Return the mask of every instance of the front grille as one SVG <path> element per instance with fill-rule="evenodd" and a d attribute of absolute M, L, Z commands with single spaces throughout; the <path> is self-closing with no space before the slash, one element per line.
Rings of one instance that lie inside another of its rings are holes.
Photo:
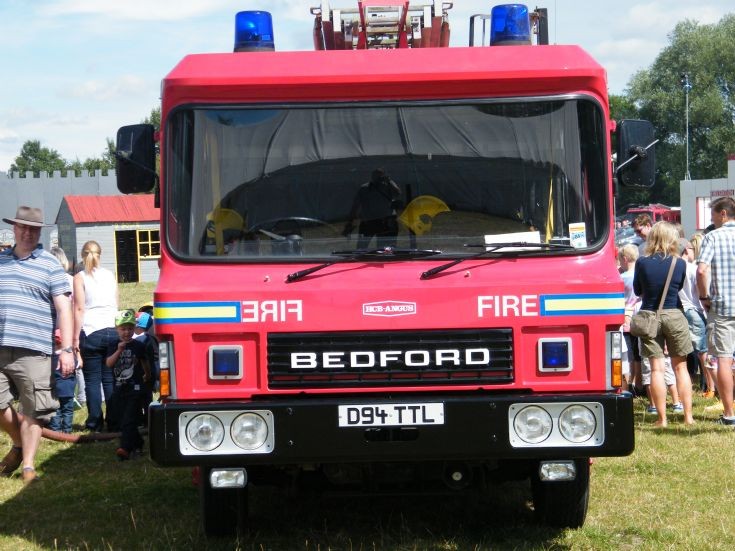
<path fill-rule="evenodd" d="M 268 380 L 271 389 L 388 387 L 402 386 L 495 385 L 512 383 L 514 379 L 512 329 L 384 332 L 296 333 L 268 335 Z"/>

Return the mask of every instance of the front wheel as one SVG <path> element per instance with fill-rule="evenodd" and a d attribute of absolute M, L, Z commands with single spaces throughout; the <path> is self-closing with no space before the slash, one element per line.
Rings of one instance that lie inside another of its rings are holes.
<path fill-rule="evenodd" d="M 242 534 L 247 529 L 248 507 L 248 487 L 241 488 L 221 489 L 212 488 L 210 484 L 210 474 L 211 468 L 201 467 L 199 480 L 200 500 L 200 512 L 205 536 L 231 536 L 238 532 Z"/>
<path fill-rule="evenodd" d="M 589 497 L 589 482 L 590 470 L 589 459 L 579 459 L 575 461 L 576 471 L 576 477 L 574 481 L 554 482 L 545 482 L 540 480 L 537 472 L 532 475 L 531 484 L 534 507 L 537 520 L 547 525 L 560 528 L 577 528 L 583 525 L 587 514 Z"/>

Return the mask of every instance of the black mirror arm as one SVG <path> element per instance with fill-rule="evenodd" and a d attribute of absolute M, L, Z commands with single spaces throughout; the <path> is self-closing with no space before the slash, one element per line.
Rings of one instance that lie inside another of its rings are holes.
<path fill-rule="evenodd" d="M 631 151 L 635 154 L 625 161 L 616 168 L 615 172 L 616 176 L 621 170 L 623 168 L 633 161 L 637 159 L 644 160 L 647 156 L 647 151 L 657 143 L 659 142 L 659 139 L 656 139 L 647 146 L 645 148 L 641 146 L 635 146 L 631 147 Z"/>
<path fill-rule="evenodd" d="M 140 163 L 129 158 L 129 156 L 116 150 L 112 153 L 116 159 L 122 162 L 128 163 L 144 171 L 149 174 L 151 174 L 155 177 L 157 182 L 159 177 L 155 170 L 153 170 L 146 166 Z"/>

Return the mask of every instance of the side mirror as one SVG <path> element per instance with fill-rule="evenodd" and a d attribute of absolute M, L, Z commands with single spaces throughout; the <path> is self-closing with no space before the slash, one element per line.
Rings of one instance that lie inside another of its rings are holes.
<path fill-rule="evenodd" d="M 121 127 L 117 133 L 115 158 L 116 164 L 117 183 L 119 191 L 125 194 L 149 192 L 153 190 L 158 179 L 155 169 L 155 140 L 154 136 L 155 130 L 152 124 L 139 124 Z"/>
<path fill-rule="evenodd" d="M 618 165 L 615 172 L 619 182 L 626 186 L 651 188 L 655 182 L 655 150 L 653 146 L 659 141 L 654 138 L 654 127 L 649 121 L 639 120 L 623 120 L 617 126 L 616 132 L 617 138 L 617 159 Z"/>

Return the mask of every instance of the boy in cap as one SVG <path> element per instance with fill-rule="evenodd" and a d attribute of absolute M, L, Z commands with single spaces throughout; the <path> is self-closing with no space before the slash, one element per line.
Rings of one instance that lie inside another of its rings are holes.
<path fill-rule="evenodd" d="M 119 338 L 119 342 L 109 345 L 105 365 L 113 370 L 114 388 L 110 401 L 109 407 L 118 411 L 121 431 L 120 446 L 115 453 L 121 461 L 129 459 L 134 451 L 142 449 L 143 439 L 138 430 L 140 418 L 140 404 L 145 388 L 145 383 L 150 380 L 150 367 L 146 354 L 145 345 L 140 341 L 133 339 L 134 329 L 136 323 L 135 314 L 131 309 L 118 312 L 115 321 L 115 325 Z"/>

